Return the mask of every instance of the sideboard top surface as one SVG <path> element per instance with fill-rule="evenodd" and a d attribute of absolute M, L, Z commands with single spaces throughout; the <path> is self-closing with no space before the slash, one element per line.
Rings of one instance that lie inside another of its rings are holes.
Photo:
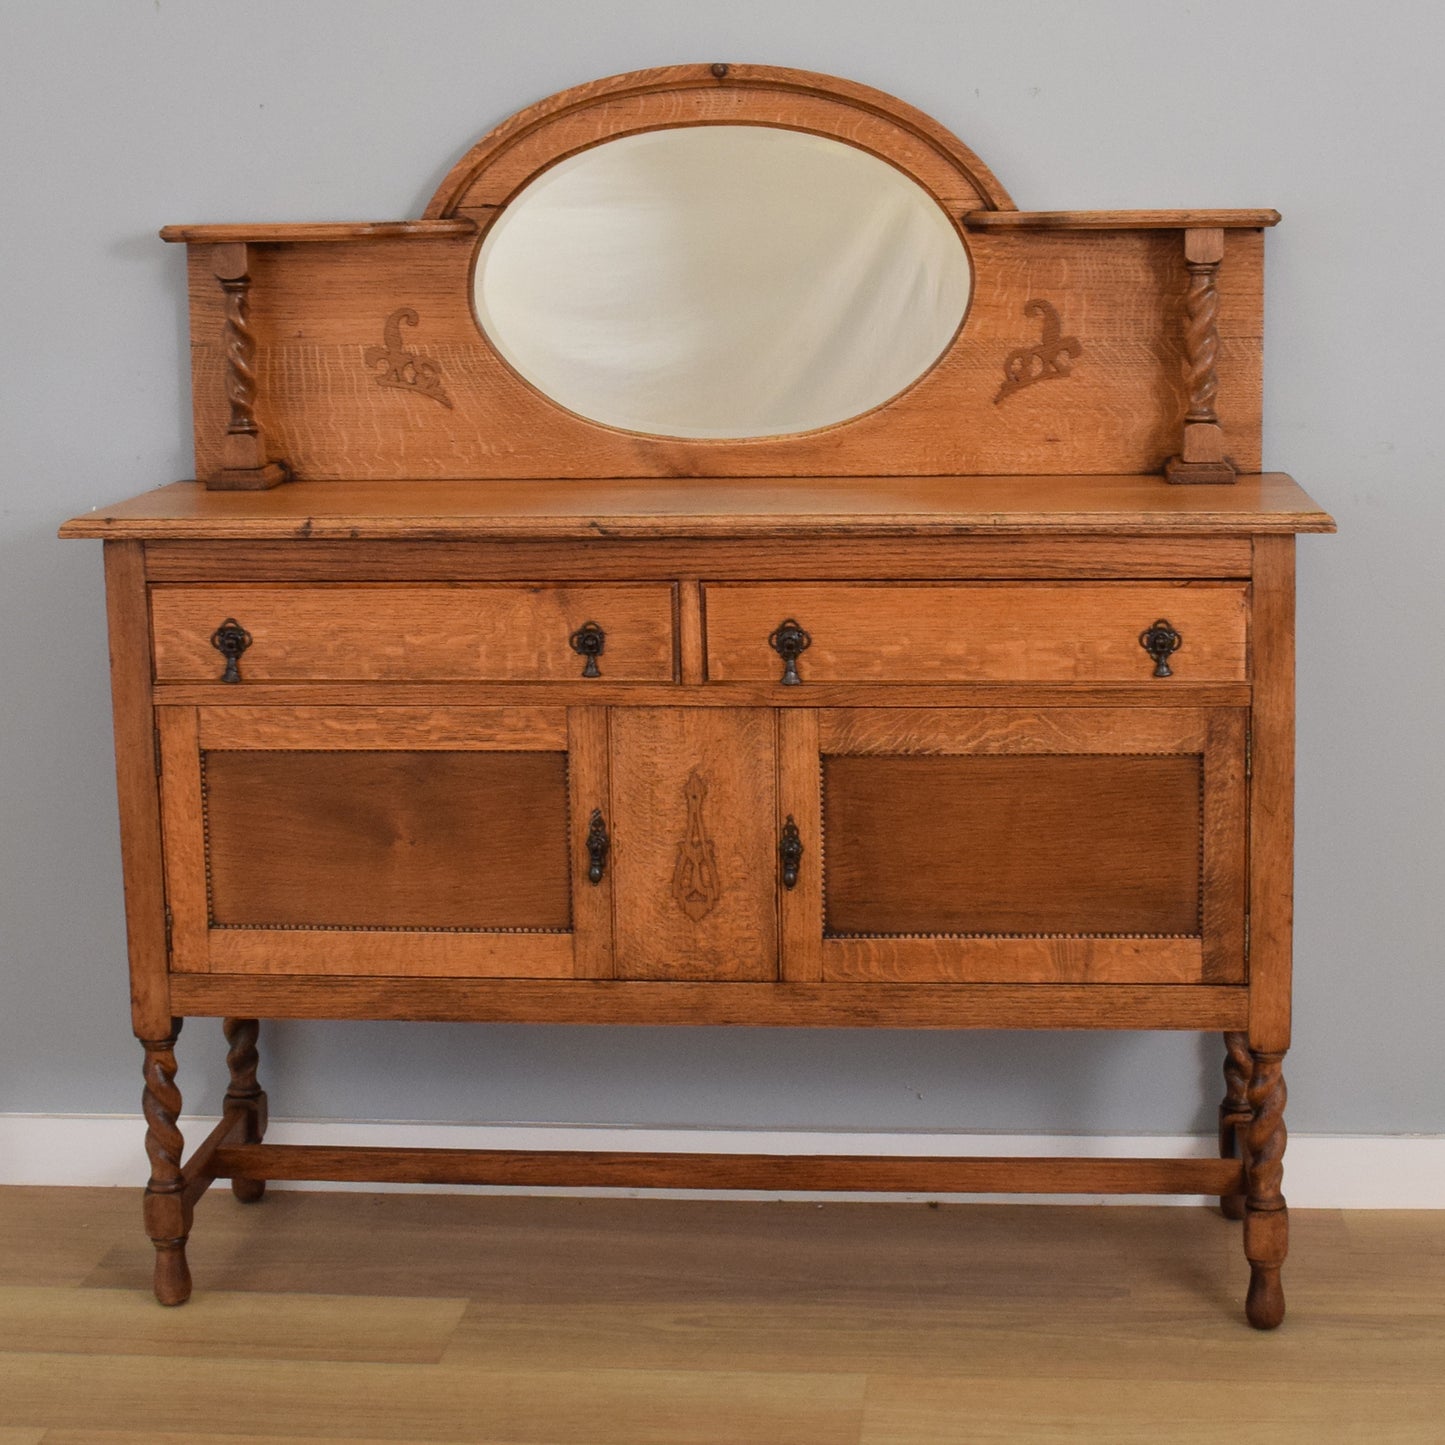
<path fill-rule="evenodd" d="M 196 482 L 177 482 L 69 520 L 59 534 L 66 538 L 235 540 L 546 537 L 551 539 L 745 537 L 792 535 L 942 536 L 978 533 L 1201 534 L 1332 532 L 1334 523 L 1287 474 L 1242 475 L 1234 485 L 1167 486 L 1156 476 L 619 479 L 530 481 L 297 482 L 269 492 L 213 491 Z"/>

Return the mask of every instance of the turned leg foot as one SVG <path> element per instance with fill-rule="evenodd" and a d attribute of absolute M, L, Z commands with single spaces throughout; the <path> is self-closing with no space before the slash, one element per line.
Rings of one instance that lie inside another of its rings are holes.
<path fill-rule="evenodd" d="M 1222 1159 L 1241 1157 L 1245 1131 L 1250 1119 L 1247 1091 L 1252 1069 L 1252 1061 L 1246 1033 L 1228 1031 L 1224 1036 L 1226 1055 L 1224 1066 L 1226 1093 L 1219 1107 L 1219 1152 Z M 1227 1219 L 1242 1220 L 1245 1216 L 1245 1195 L 1222 1195 L 1219 1200 L 1221 1211 Z"/>
<path fill-rule="evenodd" d="M 1252 1272 L 1245 1310 L 1250 1324 L 1259 1329 L 1275 1329 L 1285 1317 L 1285 1300 L 1279 1275 L 1288 1247 L 1288 1212 L 1282 1190 L 1283 1155 L 1287 1137 L 1284 1119 L 1286 1089 L 1282 1073 L 1283 1052 L 1252 1052 L 1253 1069 L 1248 1088 L 1250 1119 L 1245 1135 L 1247 1186 L 1244 1244 Z"/>
<path fill-rule="evenodd" d="M 223 1032 L 228 1044 L 227 1062 L 230 1074 L 230 1085 L 224 1100 L 225 1110 L 242 1109 L 247 1115 L 244 1143 L 251 1144 L 262 1143 L 267 1125 L 267 1098 L 257 1081 L 259 1024 L 256 1019 L 226 1018 L 223 1022 Z M 243 1203 L 256 1203 L 265 1196 L 265 1180 L 236 1176 L 231 1182 L 232 1194 Z"/>
<path fill-rule="evenodd" d="M 169 1037 L 141 1041 L 145 1052 L 142 1106 L 147 1128 L 145 1143 L 151 1171 L 144 1198 L 144 1224 L 155 1249 L 154 1288 L 156 1298 L 162 1305 L 178 1305 L 188 1300 L 192 1288 L 185 1250 L 191 1222 L 191 1208 L 186 1199 L 182 1167 L 183 1137 L 177 1123 L 182 1105 L 181 1094 L 175 1083 L 177 1068 L 173 1049 L 183 1021 L 173 1018 Z"/>

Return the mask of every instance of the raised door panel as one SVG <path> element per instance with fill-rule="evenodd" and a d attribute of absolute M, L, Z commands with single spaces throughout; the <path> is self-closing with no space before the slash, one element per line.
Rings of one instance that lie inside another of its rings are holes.
<path fill-rule="evenodd" d="M 606 798 L 604 718 L 592 710 L 531 709 L 167 708 L 160 709 L 164 832 L 174 971 L 362 975 L 570 977 L 605 971 L 609 910 L 588 877 L 577 813 Z"/>
<path fill-rule="evenodd" d="M 1238 709 L 858 710 L 822 711 L 812 752 L 817 802 L 810 807 L 799 780 L 784 780 L 809 819 L 798 901 L 785 900 L 788 976 L 857 981 L 1242 982 L 1244 977 L 1244 716 Z M 806 766 L 808 755 L 799 747 L 785 753 L 793 773 Z"/>
<path fill-rule="evenodd" d="M 772 710 L 727 708 L 627 708 L 611 712 L 617 977 L 636 979 L 743 981 L 775 979 L 778 966 L 775 718 Z"/>

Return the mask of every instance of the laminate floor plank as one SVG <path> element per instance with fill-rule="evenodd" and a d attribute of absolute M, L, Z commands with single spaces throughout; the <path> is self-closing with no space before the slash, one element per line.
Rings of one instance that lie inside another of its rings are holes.
<path fill-rule="evenodd" d="M 338 1437 L 334 1435 L 310 1435 L 280 1434 L 258 1437 L 242 1420 L 235 1433 L 164 1432 L 125 1430 L 53 1430 L 46 1432 L 21 1432 L 24 1442 L 36 1441 L 41 1445 L 242 1445 L 246 1441 L 264 1440 L 269 1445 L 337 1445 Z M 417 1437 L 396 1437 L 392 1438 L 345 1436 L 345 1445 L 538 1445 L 538 1442 L 509 1441 L 471 1436 L 442 1440 Z M 9 1445 L 9 1437 L 0 1431 L 0 1445 Z"/>
<path fill-rule="evenodd" d="M 731 1305 L 693 1307 L 575 1306 L 504 1310 L 474 1301 L 443 1362 L 480 1370 L 554 1369 L 620 1367 L 673 1370 L 705 1369 L 719 1359 L 746 1371 L 805 1371 L 823 1362 L 845 1373 L 923 1373 L 964 1378 L 1006 1377 L 1022 1359 L 1037 1360 L 1042 1371 L 1060 1379 L 1150 1381 L 1159 1378 L 1214 1381 L 1227 1388 L 1241 1378 L 1296 1383 L 1347 1377 L 1368 1357 L 1373 1381 L 1408 1386 L 1445 1372 L 1445 1332 L 1437 1319 L 1333 1318 L 1291 1301 L 1290 1329 L 1266 1347 L 1243 1324 L 1243 1290 L 1227 1309 L 1215 1311 L 1180 1289 L 1166 1299 L 1151 1291 L 1093 1305 L 1060 1299 L 936 1305 L 785 1304 L 765 1311 Z"/>
<path fill-rule="evenodd" d="M 0 1351 L 20 1351 L 215 1357 L 254 1359 L 435 1363 L 439 1361 L 466 1308 L 466 1301 L 289 1294 L 234 1293 L 201 1288 L 183 1310 L 158 1309 L 147 1292 L 129 1289 L 57 1288 L 0 1286 Z"/>
<path fill-rule="evenodd" d="M 1101 1254 L 1098 1269 L 1058 1273 L 1038 1268 L 1040 1241 L 1055 1238 L 1057 1225 L 1029 1218 L 1034 1209 L 843 1203 L 759 1203 L 380 1194 L 370 1195 L 274 1191 L 261 1206 L 248 1208 L 223 1195 L 200 1204 L 188 1254 L 198 1288 L 280 1293 L 301 1285 L 317 1293 L 472 1297 L 530 1303 L 728 1300 L 765 1306 L 787 1299 L 846 1298 L 860 1299 L 992 1297 L 1001 1291 L 1022 1297 L 1068 1291 L 1113 1299 L 1124 1292 L 1107 1257 L 1126 1248 L 1132 1231 L 1123 1219 L 1102 1227 L 1079 1225 Z M 147 1242 L 132 1228 L 84 1281 L 93 1287 L 147 1289 L 152 1259 Z M 1184 1268 L 1170 1244 L 1191 1232 L 1177 1224 L 1143 1225 L 1144 1234 L 1161 1233 L 1156 1245 L 1138 1245 L 1168 1273 Z M 1212 1248 L 1238 1264 L 1237 1236 L 1220 1227 Z"/>
<path fill-rule="evenodd" d="M 1362 1210 L 1348 1212 L 1344 1217 L 1345 1228 L 1352 1248 L 1357 1254 L 1370 1253 L 1394 1254 L 1403 1249 L 1410 1249 L 1418 1265 L 1423 1265 L 1438 1277 L 1445 1271 L 1445 1227 L 1440 1227 L 1441 1215 L 1439 1211 L 1415 1210 Z"/>
<path fill-rule="evenodd" d="M 472 1445 L 804 1445 L 857 1445 L 865 1380 L 860 1376 L 743 1373 L 717 1368 L 703 1372 L 612 1370 L 498 1373 L 434 1366 L 180 1359 L 137 1366 L 135 1358 L 114 1355 L 0 1354 L 1 1417 L 8 1423 L 79 1430 L 151 1424 L 155 1434 L 184 1433 L 192 1421 L 210 1428 L 219 1407 L 231 1411 L 237 1435 L 263 1440 L 310 1435 L 333 1440 L 467 1441 Z"/>
<path fill-rule="evenodd" d="M 249 1208 L 219 1189 L 199 1206 L 191 1252 L 197 1293 L 183 1309 L 163 1310 L 149 1299 L 151 1249 L 140 1228 L 137 1191 L 0 1190 L 0 1237 L 7 1245 L 0 1317 L 0 1445 L 215 1445 L 245 1441 L 530 1445 L 868 1445 L 1080 1445 L 1253 1445 L 1443 1445 L 1445 1410 L 1445 1212 L 1294 1211 L 1285 1328 L 1263 1335 L 1244 1326 L 1242 1228 L 1210 1211 L 1174 1208 L 769 1203 L 280 1192 Z"/>
<path fill-rule="evenodd" d="M 1445 1384 L 1422 1380 L 1414 1388 L 1384 1387 L 1353 1378 L 1302 1385 L 1260 1384 L 1243 1376 L 1228 1390 L 1209 1380 L 1131 1380 L 1061 1381 L 1042 1376 L 966 1380 L 889 1374 L 870 1379 L 861 1445 L 936 1445 L 963 1441 L 974 1445 L 1222 1445 L 1440 1445 L 1445 1429 Z"/>
<path fill-rule="evenodd" d="M 140 1219 L 140 1186 L 144 1181 L 144 1168 L 139 1168 L 137 1189 L 81 1189 L 16 1186 L 0 1186 L 0 1284 L 75 1285 L 88 1277 L 124 1234 L 135 1230 Z M 137 1132 L 138 1148 L 143 1135 L 143 1128 Z"/>

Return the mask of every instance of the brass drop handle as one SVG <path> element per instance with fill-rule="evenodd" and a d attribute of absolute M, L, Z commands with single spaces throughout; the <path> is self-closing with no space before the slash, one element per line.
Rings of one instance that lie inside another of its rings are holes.
<path fill-rule="evenodd" d="M 797 824 L 793 816 L 788 815 L 781 831 L 779 843 L 779 854 L 781 866 L 781 880 L 785 889 L 791 890 L 795 888 L 798 881 L 800 864 L 804 850 Z"/>
<path fill-rule="evenodd" d="M 1182 646 L 1182 637 L 1166 619 L 1160 619 L 1140 634 L 1139 643 L 1154 661 L 1155 665 L 1153 674 L 1154 678 L 1167 678 L 1173 675 L 1167 659 Z"/>
<path fill-rule="evenodd" d="M 607 857 L 610 847 L 610 840 L 601 809 L 594 809 L 590 817 L 586 845 L 589 859 L 588 880 L 594 886 L 600 884 L 604 876 Z"/>
<path fill-rule="evenodd" d="M 585 678 L 592 678 L 601 676 L 597 660 L 605 648 L 606 635 L 604 629 L 596 621 L 588 621 L 569 636 L 569 645 L 577 654 L 587 659 L 581 675 Z"/>
<path fill-rule="evenodd" d="M 210 643 L 225 658 L 225 666 L 220 681 L 227 684 L 240 683 L 239 661 L 242 654 L 248 649 L 252 642 L 250 634 L 233 618 L 226 618 L 211 635 Z"/>
<path fill-rule="evenodd" d="M 797 657 L 811 646 L 812 637 L 796 620 L 789 618 L 780 623 L 768 638 L 769 646 L 784 659 L 784 670 L 780 681 L 782 685 L 801 685 L 802 681 L 797 669 Z"/>

